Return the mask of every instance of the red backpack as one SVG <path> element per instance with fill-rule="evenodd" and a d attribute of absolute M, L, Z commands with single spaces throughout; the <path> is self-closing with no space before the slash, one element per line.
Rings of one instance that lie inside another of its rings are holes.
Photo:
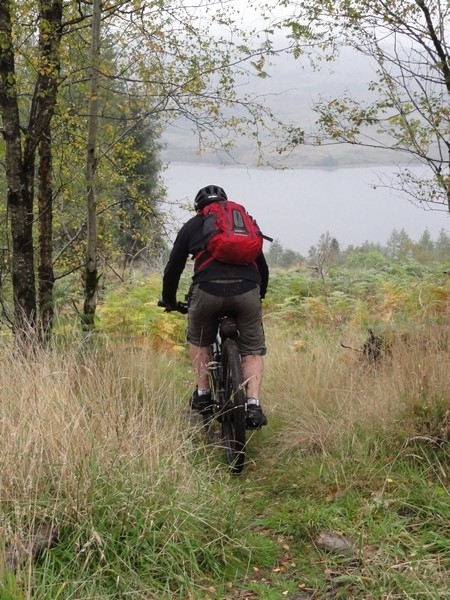
<path fill-rule="evenodd" d="M 262 234 L 255 220 L 250 216 L 242 205 L 228 200 L 223 200 L 206 205 L 200 212 L 204 215 L 203 232 L 205 241 L 204 248 L 211 254 L 213 259 L 232 264 L 244 264 L 253 263 L 262 252 L 263 238 L 270 239 Z"/>

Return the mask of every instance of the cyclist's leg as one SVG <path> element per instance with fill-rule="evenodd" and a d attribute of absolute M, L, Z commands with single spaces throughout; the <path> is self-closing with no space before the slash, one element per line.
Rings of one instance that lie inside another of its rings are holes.
<path fill-rule="evenodd" d="M 263 412 L 259 402 L 261 385 L 262 381 L 264 366 L 264 360 L 262 355 L 247 355 L 242 357 L 242 364 L 244 380 L 247 382 L 247 427 L 250 429 L 258 429 L 267 424 L 267 419 Z"/>
<path fill-rule="evenodd" d="M 242 367 L 244 379 L 247 383 L 247 397 L 252 398 L 259 399 L 264 370 L 264 360 L 262 355 L 244 355 L 242 358 Z"/>
<path fill-rule="evenodd" d="M 189 342 L 189 354 L 193 368 L 196 374 L 197 380 L 197 387 L 201 390 L 209 389 L 209 382 L 208 365 L 211 361 L 211 346 L 197 346 Z"/>
<path fill-rule="evenodd" d="M 192 365 L 196 375 L 197 383 L 196 388 L 191 398 L 191 407 L 195 410 L 203 411 L 209 409 L 212 402 L 210 388 L 208 365 L 211 361 L 211 345 L 216 338 L 217 328 L 216 308 L 217 300 L 214 296 L 206 293 L 197 286 L 193 286 L 191 292 L 188 313 L 188 324 L 187 337 L 189 344 L 189 353 Z"/>
<path fill-rule="evenodd" d="M 268 423 L 259 403 L 261 386 L 264 372 L 264 356 L 266 352 L 264 331 L 262 321 L 262 312 L 259 294 L 259 288 L 235 297 L 237 309 L 237 323 L 240 334 L 238 341 L 240 351 L 242 358 L 242 364 L 244 379 L 247 383 L 247 423 L 249 428 L 258 428 Z"/>
<path fill-rule="evenodd" d="M 262 320 L 262 311 L 261 302 L 259 294 L 259 287 L 242 294 L 232 297 L 233 307 L 236 317 L 237 326 L 240 334 L 238 340 L 239 351 L 242 356 L 253 355 L 262 357 L 266 354 L 265 335 Z"/>

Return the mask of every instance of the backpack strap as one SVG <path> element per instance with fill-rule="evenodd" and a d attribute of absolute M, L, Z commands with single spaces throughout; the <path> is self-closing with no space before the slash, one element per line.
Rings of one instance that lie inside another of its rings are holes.
<path fill-rule="evenodd" d="M 214 257 L 205 249 L 200 249 L 194 258 L 197 270 L 201 269 L 205 267 L 214 260 Z M 204 257 L 203 261 L 202 257 Z"/>

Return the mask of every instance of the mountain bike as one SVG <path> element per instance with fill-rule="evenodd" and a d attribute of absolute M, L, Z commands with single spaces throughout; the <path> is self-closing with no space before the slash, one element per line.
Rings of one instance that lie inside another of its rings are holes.
<path fill-rule="evenodd" d="M 210 376 L 212 403 L 211 410 L 202 413 L 204 427 L 209 439 L 213 440 L 218 429 L 221 445 L 224 449 L 227 462 L 232 473 L 237 474 L 242 472 L 245 462 L 247 400 L 240 356 L 237 343 L 239 333 L 234 317 L 227 315 L 222 315 L 219 319 L 219 324 L 216 338 L 211 347 L 212 360 L 208 366 Z M 176 307 L 167 307 L 161 299 L 157 304 L 167 310 L 173 310 L 183 313 L 187 313 L 187 303 L 178 302 Z"/>

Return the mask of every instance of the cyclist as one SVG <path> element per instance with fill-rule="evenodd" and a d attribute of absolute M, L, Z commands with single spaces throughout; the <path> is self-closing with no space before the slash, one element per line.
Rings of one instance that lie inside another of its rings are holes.
<path fill-rule="evenodd" d="M 258 429 L 268 423 L 259 401 L 264 368 L 264 357 L 266 350 L 262 316 L 261 301 L 266 293 L 269 276 L 268 266 L 262 251 L 255 264 L 230 264 L 215 260 L 204 248 L 202 208 L 211 203 L 228 199 L 224 189 L 215 185 L 209 185 L 199 190 L 194 201 L 195 215 L 184 224 L 178 233 L 163 275 L 162 301 L 169 310 L 177 305 L 176 296 L 180 278 L 190 254 L 194 260 L 194 270 L 189 294 L 187 339 L 189 343 L 189 353 L 197 379 L 197 386 L 190 400 L 191 409 L 203 413 L 208 412 L 212 404 L 207 366 L 211 361 L 211 345 L 215 339 L 218 327 L 218 317 L 224 313 L 235 318 L 240 335 L 238 341 L 247 396 L 247 429 Z"/>

